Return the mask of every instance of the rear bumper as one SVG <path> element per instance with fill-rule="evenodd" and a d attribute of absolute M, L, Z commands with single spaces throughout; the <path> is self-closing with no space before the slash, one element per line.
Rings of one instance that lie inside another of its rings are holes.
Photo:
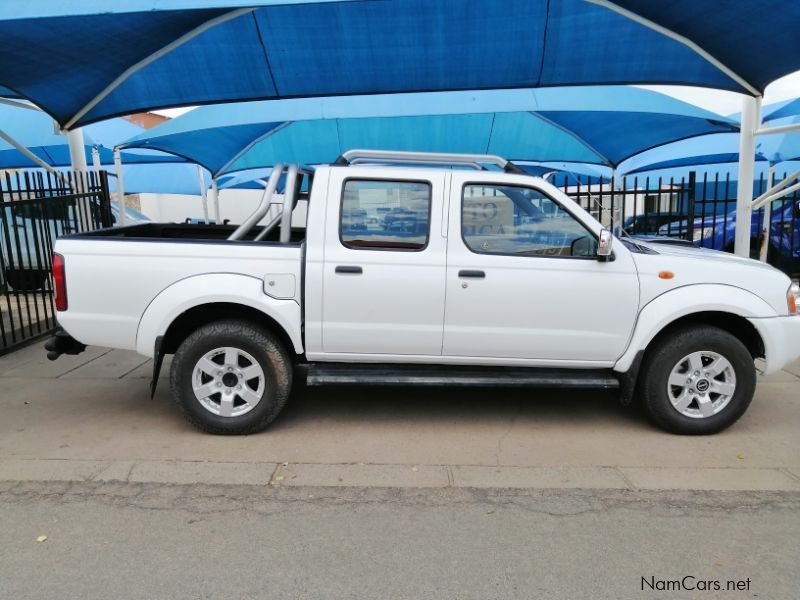
<path fill-rule="evenodd" d="M 788 364 L 800 358 L 800 315 L 765 318 L 752 318 L 747 320 L 756 328 L 764 343 L 766 366 L 765 375 L 773 373 L 778 371 Z"/>

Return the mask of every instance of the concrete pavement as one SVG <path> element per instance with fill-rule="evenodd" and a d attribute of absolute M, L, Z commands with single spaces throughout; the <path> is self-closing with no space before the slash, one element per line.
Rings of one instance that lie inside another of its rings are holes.
<path fill-rule="evenodd" d="M 797 598 L 800 525 L 800 456 L 796 434 L 800 423 L 800 364 L 761 382 L 750 412 L 728 432 L 700 439 L 660 433 L 638 413 L 621 409 L 609 393 L 549 391 L 378 389 L 316 389 L 297 392 L 282 416 L 267 432 L 249 437 L 216 437 L 199 433 L 186 424 L 170 401 L 166 379 L 153 400 L 148 395 L 149 362 L 131 353 L 91 347 L 85 354 L 48 363 L 39 345 L 0 358 L 0 599 L 211 598 L 342 599 L 363 598 L 483 600 L 492 599 L 764 598 L 786 600 Z"/>
<path fill-rule="evenodd" d="M 504 487 L 517 488 L 679 489 L 800 491 L 800 458 L 796 433 L 800 424 L 800 363 L 761 381 L 754 402 L 745 417 L 730 430 L 711 437 L 678 437 L 658 431 L 636 412 L 619 408 L 612 394 L 594 392 L 478 390 L 364 389 L 310 389 L 296 393 L 281 416 L 267 432 L 249 437 L 216 437 L 199 433 L 184 422 L 170 400 L 166 378 L 152 400 L 148 393 L 149 362 L 132 353 L 92 347 L 82 355 L 47 362 L 40 344 L 0 357 L 0 412 L 0 481 L 23 480 L 246 484 L 282 486 Z"/>

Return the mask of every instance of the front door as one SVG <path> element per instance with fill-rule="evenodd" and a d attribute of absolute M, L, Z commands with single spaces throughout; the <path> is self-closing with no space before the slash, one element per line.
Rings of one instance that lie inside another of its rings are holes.
<path fill-rule="evenodd" d="M 324 354 L 401 355 L 441 355 L 444 304 L 446 241 L 442 228 L 446 173 L 416 169 L 397 170 L 388 178 L 377 178 L 375 169 L 367 166 L 332 170 L 329 190 L 341 190 L 341 199 L 330 198 L 327 209 L 323 285 L 322 320 L 322 345 Z"/>
<path fill-rule="evenodd" d="M 448 356 L 530 360 L 543 363 L 612 362 L 624 351 L 635 322 L 638 306 L 638 278 L 630 252 L 619 243 L 614 247 L 614 261 L 598 262 L 595 257 L 600 225 L 556 189 L 546 185 L 539 189 L 526 177 L 520 176 L 518 184 L 495 184 L 490 173 L 453 172 L 451 188 L 445 324 L 443 354 Z"/>

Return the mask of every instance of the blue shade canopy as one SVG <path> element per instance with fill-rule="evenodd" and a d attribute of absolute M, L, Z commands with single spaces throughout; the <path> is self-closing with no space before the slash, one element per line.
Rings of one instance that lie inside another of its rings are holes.
<path fill-rule="evenodd" d="M 769 122 L 789 117 L 795 117 L 800 116 L 800 98 L 797 98 L 788 100 L 763 107 L 762 114 L 762 120 L 765 122 Z"/>
<path fill-rule="evenodd" d="M 176 194 L 197 196 L 201 194 L 198 172 L 195 165 L 187 163 L 165 163 L 161 164 L 133 164 L 123 165 L 124 173 L 124 190 L 126 195 L 150 193 L 161 194 Z M 111 174 L 108 178 L 109 191 L 113 193 L 117 191 L 117 178 Z M 68 167 L 54 167 L 58 172 L 65 173 L 70 172 Z M 204 174 L 205 190 L 210 183 L 207 173 Z M 29 169 L 33 173 L 39 173 L 44 171 L 40 169 Z"/>
<path fill-rule="evenodd" d="M 630 158 L 621 167 L 621 171 L 630 174 L 654 170 L 739 162 L 739 136 L 731 134 L 714 134 L 701 136 L 666 145 Z M 800 160 L 800 132 L 757 136 L 755 160 L 776 164 Z M 772 127 L 796 123 L 800 123 L 800 99 L 794 99 L 763 106 L 763 122 L 769 122 Z M 730 117 L 738 120 L 741 116 L 737 113 Z"/>
<path fill-rule="evenodd" d="M 173 153 L 202 165 L 215 174 L 271 166 L 277 162 L 295 162 L 308 165 L 332 162 L 346 150 L 357 148 L 496 154 L 512 160 L 580 162 L 614 166 L 635 153 L 679 139 L 710 133 L 737 131 L 736 122 L 656 92 L 619 86 L 599 86 L 587 88 L 491 91 L 269 101 L 201 107 L 139 135 L 121 145 L 125 149 L 148 148 Z"/>
<path fill-rule="evenodd" d="M 50 166 L 69 166 L 71 161 L 67 137 L 59 132 L 55 123 L 51 117 L 41 111 L 0 104 L 0 129 L 6 133 Z M 92 163 L 92 146 L 98 146 L 101 163 L 108 165 L 113 163 L 113 146 L 128 137 L 141 133 L 143 129 L 123 119 L 115 119 L 91 125 L 84 133 L 85 150 L 88 164 Z M 0 140 L 0 168 L 31 168 L 40 166 L 4 140 Z M 123 158 L 123 163 L 181 162 L 182 158 L 150 151 L 125 151 Z"/>
<path fill-rule="evenodd" d="M 672 0 L 664 2 L 644 0 L 504 0 L 385 0 L 381 1 L 255 0 L 244 3 L 221 0 L 84 0 L 80 2 L 7 0 L 0 4 L 0 85 L 33 101 L 69 128 L 117 115 L 163 107 L 246 100 L 363 94 L 604 84 L 677 84 L 707 86 L 757 95 L 769 82 L 800 68 L 800 39 L 788 24 L 800 22 L 800 2 L 781 0 Z"/>

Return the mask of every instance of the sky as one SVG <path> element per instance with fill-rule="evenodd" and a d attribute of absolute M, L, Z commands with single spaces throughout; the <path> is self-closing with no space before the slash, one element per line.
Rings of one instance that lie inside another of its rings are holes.
<path fill-rule="evenodd" d="M 696 87 L 674 86 L 660 86 L 637 86 L 663 93 L 721 115 L 728 115 L 741 111 L 742 96 L 737 93 Z M 777 80 L 766 88 L 763 105 L 793 98 L 800 97 L 800 70 Z M 189 111 L 192 107 L 152 111 L 158 114 L 174 117 Z"/>
<path fill-rule="evenodd" d="M 729 115 L 741 111 L 742 96 L 737 93 L 703 88 L 679 86 L 638 86 L 643 88 L 667 94 L 678 99 L 722 115 Z M 775 81 L 766 88 L 763 103 L 765 105 L 793 98 L 800 97 L 800 70 Z"/>

